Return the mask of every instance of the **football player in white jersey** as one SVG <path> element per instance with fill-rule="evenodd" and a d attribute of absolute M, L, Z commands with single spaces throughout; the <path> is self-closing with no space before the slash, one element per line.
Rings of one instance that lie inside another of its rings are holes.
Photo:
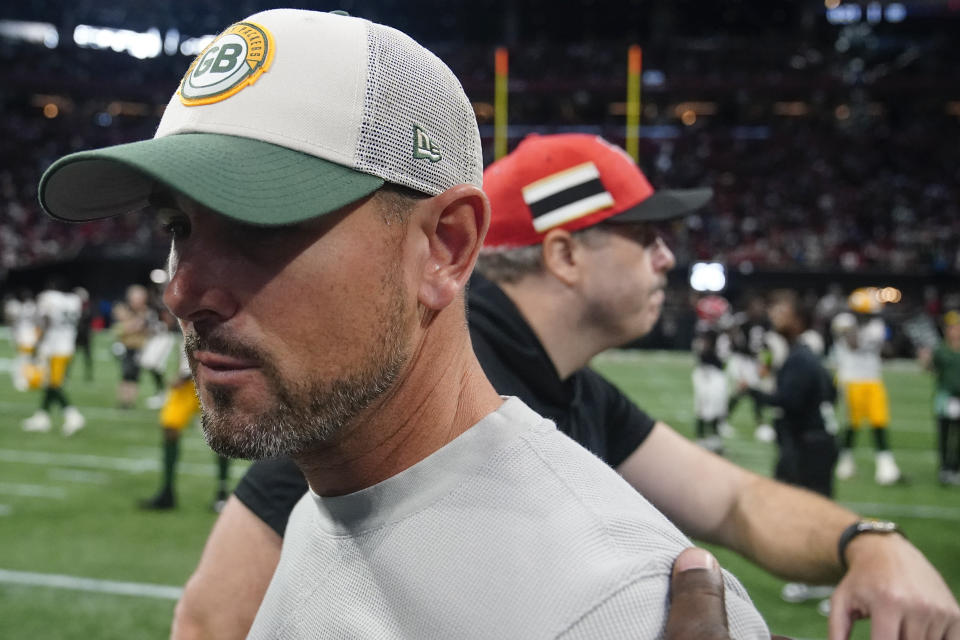
<path fill-rule="evenodd" d="M 173 351 L 179 337 L 175 330 L 176 324 L 175 318 L 161 305 L 150 318 L 149 323 L 150 335 L 139 354 L 139 364 L 141 369 L 149 373 L 154 382 L 156 391 L 154 395 L 146 399 L 146 406 L 151 409 L 159 409 L 163 407 L 166 393 L 165 376 L 170 355 Z"/>
<path fill-rule="evenodd" d="M 32 361 L 36 347 L 38 335 L 38 321 L 36 304 L 29 290 L 24 289 L 19 292 L 16 298 L 12 298 L 6 301 L 4 308 L 5 321 L 10 328 L 16 352 L 11 374 L 14 387 L 20 391 L 25 391 L 30 388 L 28 372 L 31 368 Z"/>
<path fill-rule="evenodd" d="M 44 365 L 45 377 L 41 407 L 30 417 L 23 422 L 23 429 L 29 431 L 48 431 L 51 427 L 50 409 L 53 404 L 59 404 L 63 413 L 62 433 L 68 437 L 83 427 L 86 419 L 71 405 L 63 389 L 67 369 L 75 351 L 76 332 L 82 309 L 82 301 L 77 294 L 66 291 L 55 279 L 48 289 L 42 292 L 37 299 L 40 333 L 35 360 Z"/>
<path fill-rule="evenodd" d="M 881 352 L 886 336 L 886 327 L 879 315 L 882 305 L 873 288 L 860 288 L 851 293 L 848 302 L 850 311 L 837 314 L 830 326 L 834 337 L 834 357 L 838 382 L 847 412 L 846 427 L 840 437 L 841 452 L 836 469 L 837 479 L 851 478 L 856 471 L 852 450 L 858 432 L 864 422 L 868 422 L 873 432 L 876 451 L 875 458 L 875 481 L 881 485 L 892 485 L 901 479 L 901 473 L 889 448 L 887 429 L 890 419 L 888 398 L 882 378 Z"/>

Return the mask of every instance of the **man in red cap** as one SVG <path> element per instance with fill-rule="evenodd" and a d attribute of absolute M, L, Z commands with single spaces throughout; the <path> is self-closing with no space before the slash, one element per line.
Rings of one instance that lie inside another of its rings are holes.
<path fill-rule="evenodd" d="M 655 224 L 693 212 L 709 200 L 711 190 L 655 191 L 633 161 L 619 148 L 594 135 L 570 134 L 528 137 L 511 154 L 486 169 L 483 186 L 491 201 L 491 223 L 468 298 L 471 341 L 485 373 L 501 395 L 515 395 L 601 458 L 690 535 L 728 546 L 780 576 L 815 583 L 833 583 L 846 573 L 833 598 L 831 638 L 845 637 L 855 619 L 870 615 L 879 629 L 960 626 L 960 610 L 939 574 L 904 537 L 866 526 L 857 515 L 815 495 L 751 473 L 702 449 L 661 422 L 654 420 L 587 365 L 595 354 L 645 335 L 657 321 L 663 304 L 666 274 L 676 263 Z M 242 583 L 252 603 L 258 603 L 276 564 L 289 510 L 306 488 L 293 465 L 282 460 L 255 462 L 225 507 L 177 611 L 174 635 L 228 612 L 230 624 L 243 625 L 242 603 L 217 598 L 217 584 Z"/>

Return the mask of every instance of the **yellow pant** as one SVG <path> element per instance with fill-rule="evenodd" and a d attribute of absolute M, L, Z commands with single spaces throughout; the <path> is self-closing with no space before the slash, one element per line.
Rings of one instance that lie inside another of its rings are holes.
<path fill-rule="evenodd" d="M 168 392 L 166 400 L 160 414 L 160 422 L 165 429 L 182 430 L 186 428 L 200 409 L 199 402 L 196 396 L 194 382 L 190 379 L 173 387 Z"/>
<path fill-rule="evenodd" d="M 888 398 L 883 383 L 879 381 L 856 381 L 846 383 L 844 391 L 849 423 L 854 430 L 858 430 L 865 419 L 874 428 L 886 428 L 890 421 Z"/>
<path fill-rule="evenodd" d="M 69 364 L 72 359 L 72 355 L 66 356 L 52 356 L 49 360 L 49 381 L 48 386 L 55 388 L 59 388 L 63 386 Z"/>

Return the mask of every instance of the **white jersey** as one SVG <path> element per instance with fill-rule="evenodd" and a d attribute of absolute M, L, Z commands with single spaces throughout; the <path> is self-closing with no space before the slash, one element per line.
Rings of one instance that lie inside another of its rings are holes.
<path fill-rule="evenodd" d="M 37 306 L 34 301 L 30 300 L 23 301 L 12 299 L 5 304 L 4 312 L 10 327 L 15 345 L 20 349 L 26 350 L 33 349 L 36 345 L 38 334 L 38 323 Z"/>
<path fill-rule="evenodd" d="M 82 301 L 80 297 L 73 293 L 50 290 L 46 290 L 39 295 L 37 301 L 38 313 L 45 325 L 40 352 L 48 357 L 59 356 L 72 356 L 75 351 L 77 328 L 82 312 Z"/>
<path fill-rule="evenodd" d="M 886 330 L 883 320 L 874 318 L 863 324 L 835 336 L 833 356 L 837 367 L 837 378 L 840 383 L 855 381 L 879 381 L 882 377 L 882 367 L 881 352 L 886 336 Z"/>
<path fill-rule="evenodd" d="M 811 351 L 815 355 L 819 358 L 823 357 L 825 353 L 825 346 L 824 339 L 817 330 L 810 328 L 802 333 L 798 338 L 801 343 L 806 345 Z"/>

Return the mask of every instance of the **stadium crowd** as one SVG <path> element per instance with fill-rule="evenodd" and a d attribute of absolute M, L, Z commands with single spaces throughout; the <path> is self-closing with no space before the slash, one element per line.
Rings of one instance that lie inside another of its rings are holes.
<path fill-rule="evenodd" d="M 757 88 L 767 82 L 788 86 L 799 81 L 825 86 L 841 71 L 808 50 L 791 72 L 776 78 L 762 61 L 734 74 L 745 88 L 712 97 L 713 113 L 694 115 L 685 127 L 680 121 L 682 106 L 666 102 L 662 87 L 647 86 L 640 163 L 656 187 L 713 186 L 717 195 L 710 209 L 686 222 L 671 238 L 680 266 L 699 260 L 720 260 L 727 268 L 946 273 L 960 269 L 960 150 L 938 142 L 957 133 L 960 121 L 942 111 L 931 115 L 929 103 L 897 104 L 897 93 L 886 102 L 833 106 L 845 98 L 834 89 L 815 91 L 804 117 L 771 116 L 777 99 Z M 138 220 L 106 222 L 81 229 L 43 219 L 35 199 L 40 169 L 69 151 L 148 137 L 156 127 L 169 83 L 182 71 L 182 55 L 140 60 L 114 52 L 79 49 L 36 56 L 32 45 L 0 41 L 0 51 L 14 90 L 3 97 L 5 118 L 0 123 L 0 185 L 4 209 L 0 218 L 0 266 L 8 270 L 68 259 L 87 247 L 126 245 L 132 254 L 160 246 L 152 229 Z M 564 48 L 533 42 L 511 50 L 511 148 L 529 131 L 590 130 L 622 144 L 622 117 L 613 108 L 623 94 L 623 48 L 585 43 Z M 450 60 L 475 101 L 482 122 L 490 119 L 482 104 L 492 95 L 491 47 L 438 43 L 434 48 Z M 716 67 L 705 65 L 710 56 L 695 48 L 649 55 L 675 85 L 717 86 Z M 734 49 L 719 57 L 734 62 L 743 56 Z M 782 69 L 787 49 L 770 56 Z M 919 74 L 925 77 L 949 73 L 937 67 Z M 763 125 L 748 126 L 761 113 Z"/>

